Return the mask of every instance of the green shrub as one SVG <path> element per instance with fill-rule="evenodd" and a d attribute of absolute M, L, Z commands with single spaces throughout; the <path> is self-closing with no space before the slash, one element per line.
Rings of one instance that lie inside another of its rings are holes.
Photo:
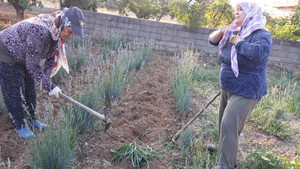
<path fill-rule="evenodd" d="M 88 56 L 87 48 L 81 47 L 80 48 L 76 48 L 69 52 L 68 62 L 69 62 L 70 69 L 76 72 L 77 71 L 79 70 L 85 65 L 87 56 Z"/>
<path fill-rule="evenodd" d="M 189 108 L 191 103 L 190 92 L 190 81 L 189 77 L 184 74 L 177 72 L 172 81 L 172 86 L 176 103 L 177 108 L 179 109 L 182 114 L 182 116 L 185 116 L 187 111 Z"/>
<path fill-rule="evenodd" d="M 266 149 L 263 149 L 257 152 L 254 152 L 250 154 L 246 157 L 246 160 L 251 160 L 248 165 L 250 165 L 251 168 L 255 168 L 272 169 L 281 169 L 283 165 L 282 161 L 274 154 L 270 152 L 266 151 Z"/>
<path fill-rule="evenodd" d="M 134 142 L 130 144 L 125 144 L 120 148 L 112 148 L 111 151 L 114 154 L 111 160 L 117 163 L 122 162 L 120 161 L 129 159 L 133 168 L 137 167 L 138 168 L 142 167 L 144 164 L 145 162 L 149 168 L 149 164 L 150 160 L 159 155 L 160 155 L 160 153 L 148 147 L 146 148 L 141 147 L 136 144 L 136 142 Z"/>
<path fill-rule="evenodd" d="M 110 107 L 112 102 L 117 100 L 123 91 L 123 90 L 126 80 L 128 73 L 128 71 L 124 65 L 122 65 L 116 64 L 113 68 L 111 74 L 106 76 L 104 80 L 103 85 L 100 90 L 103 95 L 104 95 L 105 101 L 106 103 L 104 104 L 108 107 Z"/>
<path fill-rule="evenodd" d="M 182 116 L 185 116 L 187 111 L 189 108 L 191 103 L 191 99 L 189 95 L 190 93 L 190 86 L 192 82 L 192 71 L 194 70 L 197 63 L 197 58 L 193 56 L 193 55 L 192 51 L 187 51 L 183 53 L 182 52 L 181 58 L 177 60 L 179 60 L 179 67 L 176 71 L 171 84 L 174 94 L 176 105 L 182 114 Z"/>
<path fill-rule="evenodd" d="M 30 164 L 33 168 L 54 169 L 68 169 L 72 165 L 75 160 L 76 139 L 76 135 L 74 131 L 71 127 L 61 122 L 57 124 L 53 124 L 55 127 L 49 128 L 45 131 L 43 136 L 38 140 L 34 140 L 33 144 L 33 148 L 30 154 Z"/>
<path fill-rule="evenodd" d="M 180 139 L 179 137 L 180 143 L 180 148 L 184 155 L 186 156 L 190 156 L 190 149 L 194 140 L 194 134 L 191 128 L 187 128 L 187 129 L 183 131 L 180 135 Z"/>
<path fill-rule="evenodd" d="M 99 123 L 98 118 L 79 107 L 74 105 L 70 105 L 63 108 L 63 111 L 66 119 L 73 128 L 75 128 L 78 133 L 83 133 L 88 130 L 93 128 Z M 80 96 L 80 103 L 92 109 L 93 110 L 99 110 L 99 105 L 98 96 L 96 92 L 89 92 Z"/>
<path fill-rule="evenodd" d="M 111 50 L 114 50 L 125 47 L 126 41 L 126 36 L 123 36 L 119 37 L 112 37 L 106 40 L 105 39 L 102 45 L 103 46 L 107 46 L 105 47 Z"/>

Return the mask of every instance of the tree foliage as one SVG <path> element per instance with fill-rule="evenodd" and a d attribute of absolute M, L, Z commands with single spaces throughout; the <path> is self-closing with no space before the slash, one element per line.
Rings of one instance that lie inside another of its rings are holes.
<path fill-rule="evenodd" d="M 41 7 L 43 7 L 42 2 L 38 0 L 8 0 L 8 3 L 14 7 L 16 11 L 17 18 L 22 19 L 24 19 L 24 13 L 25 9 L 31 9 L 30 6 L 37 6 L 37 5 Z"/>
<path fill-rule="evenodd" d="M 231 23 L 234 19 L 234 13 L 230 3 L 229 0 L 216 0 L 216 1 L 210 4 L 207 10 L 206 15 L 208 23 L 208 27 L 211 28 L 216 28 L 219 26 L 226 25 L 230 25 Z"/>
<path fill-rule="evenodd" d="M 149 19 L 150 18 L 155 18 L 159 17 L 161 12 L 162 12 L 162 8 L 161 4 L 162 4 L 160 0 L 118 0 L 116 3 L 120 14 L 128 15 L 126 11 L 128 10 L 132 12 L 139 18 Z"/>
<path fill-rule="evenodd" d="M 97 6 L 98 8 L 99 4 L 103 3 L 103 0 L 60 0 L 60 3 L 62 8 L 65 7 L 77 6 L 79 8 L 83 10 L 88 10 L 96 12 L 97 10 Z"/>
<path fill-rule="evenodd" d="M 300 39 L 300 5 L 296 6 L 294 14 L 293 13 L 290 17 L 284 18 L 272 18 L 268 15 L 266 15 L 267 17 L 267 22 L 266 26 L 269 30 L 272 35 L 273 38 L 276 38 L 290 40 L 295 41 L 299 39 Z"/>
<path fill-rule="evenodd" d="M 196 27 L 205 26 L 207 22 L 207 20 L 205 16 L 205 13 L 207 8 L 208 0 L 182 0 L 174 0 L 169 2 L 168 6 L 170 13 L 172 17 L 176 18 L 179 23 L 183 23 L 187 25 L 188 27 L 192 28 Z"/>

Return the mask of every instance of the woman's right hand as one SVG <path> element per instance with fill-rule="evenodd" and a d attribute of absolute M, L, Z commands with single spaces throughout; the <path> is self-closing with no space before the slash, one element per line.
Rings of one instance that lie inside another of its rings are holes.
<path fill-rule="evenodd" d="M 208 40 L 214 43 L 216 43 L 221 40 L 221 39 L 228 29 L 230 27 L 226 26 L 222 26 L 220 29 L 215 31 L 210 34 L 208 39 L 210 39 Z"/>
<path fill-rule="evenodd" d="M 222 26 L 219 30 L 222 34 L 223 35 L 226 33 L 229 27 L 227 26 Z"/>
<path fill-rule="evenodd" d="M 52 89 L 49 93 L 50 96 L 54 95 L 55 96 L 58 98 L 59 98 L 59 93 L 61 93 L 62 92 L 60 88 L 56 86 L 56 87 Z"/>

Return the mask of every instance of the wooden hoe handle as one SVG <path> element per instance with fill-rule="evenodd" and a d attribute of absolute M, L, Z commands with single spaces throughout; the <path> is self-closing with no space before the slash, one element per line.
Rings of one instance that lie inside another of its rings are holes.
<path fill-rule="evenodd" d="M 189 126 L 202 112 L 221 94 L 221 91 L 219 91 L 205 106 L 205 107 L 196 114 L 190 121 L 186 124 L 173 136 L 172 140 L 175 144 L 177 137 L 178 139 L 179 134 Z"/>

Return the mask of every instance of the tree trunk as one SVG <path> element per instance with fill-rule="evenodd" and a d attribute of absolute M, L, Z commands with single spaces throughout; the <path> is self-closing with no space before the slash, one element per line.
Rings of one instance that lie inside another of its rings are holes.
<path fill-rule="evenodd" d="M 19 8 L 17 9 L 16 7 L 16 14 L 18 19 L 22 19 L 23 21 L 24 17 L 24 13 L 25 9 L 23 8 Z"/>
<path fill-rule="evenodd" d="M 22 19 L 23 21 L 24 17 L 24 14 L 25 8 L 23 7 L 19 4 L 19 0 L 8 0 L 9 3 L 12 4 L 16 11 L 16 14 L 18 19 Z"/>

